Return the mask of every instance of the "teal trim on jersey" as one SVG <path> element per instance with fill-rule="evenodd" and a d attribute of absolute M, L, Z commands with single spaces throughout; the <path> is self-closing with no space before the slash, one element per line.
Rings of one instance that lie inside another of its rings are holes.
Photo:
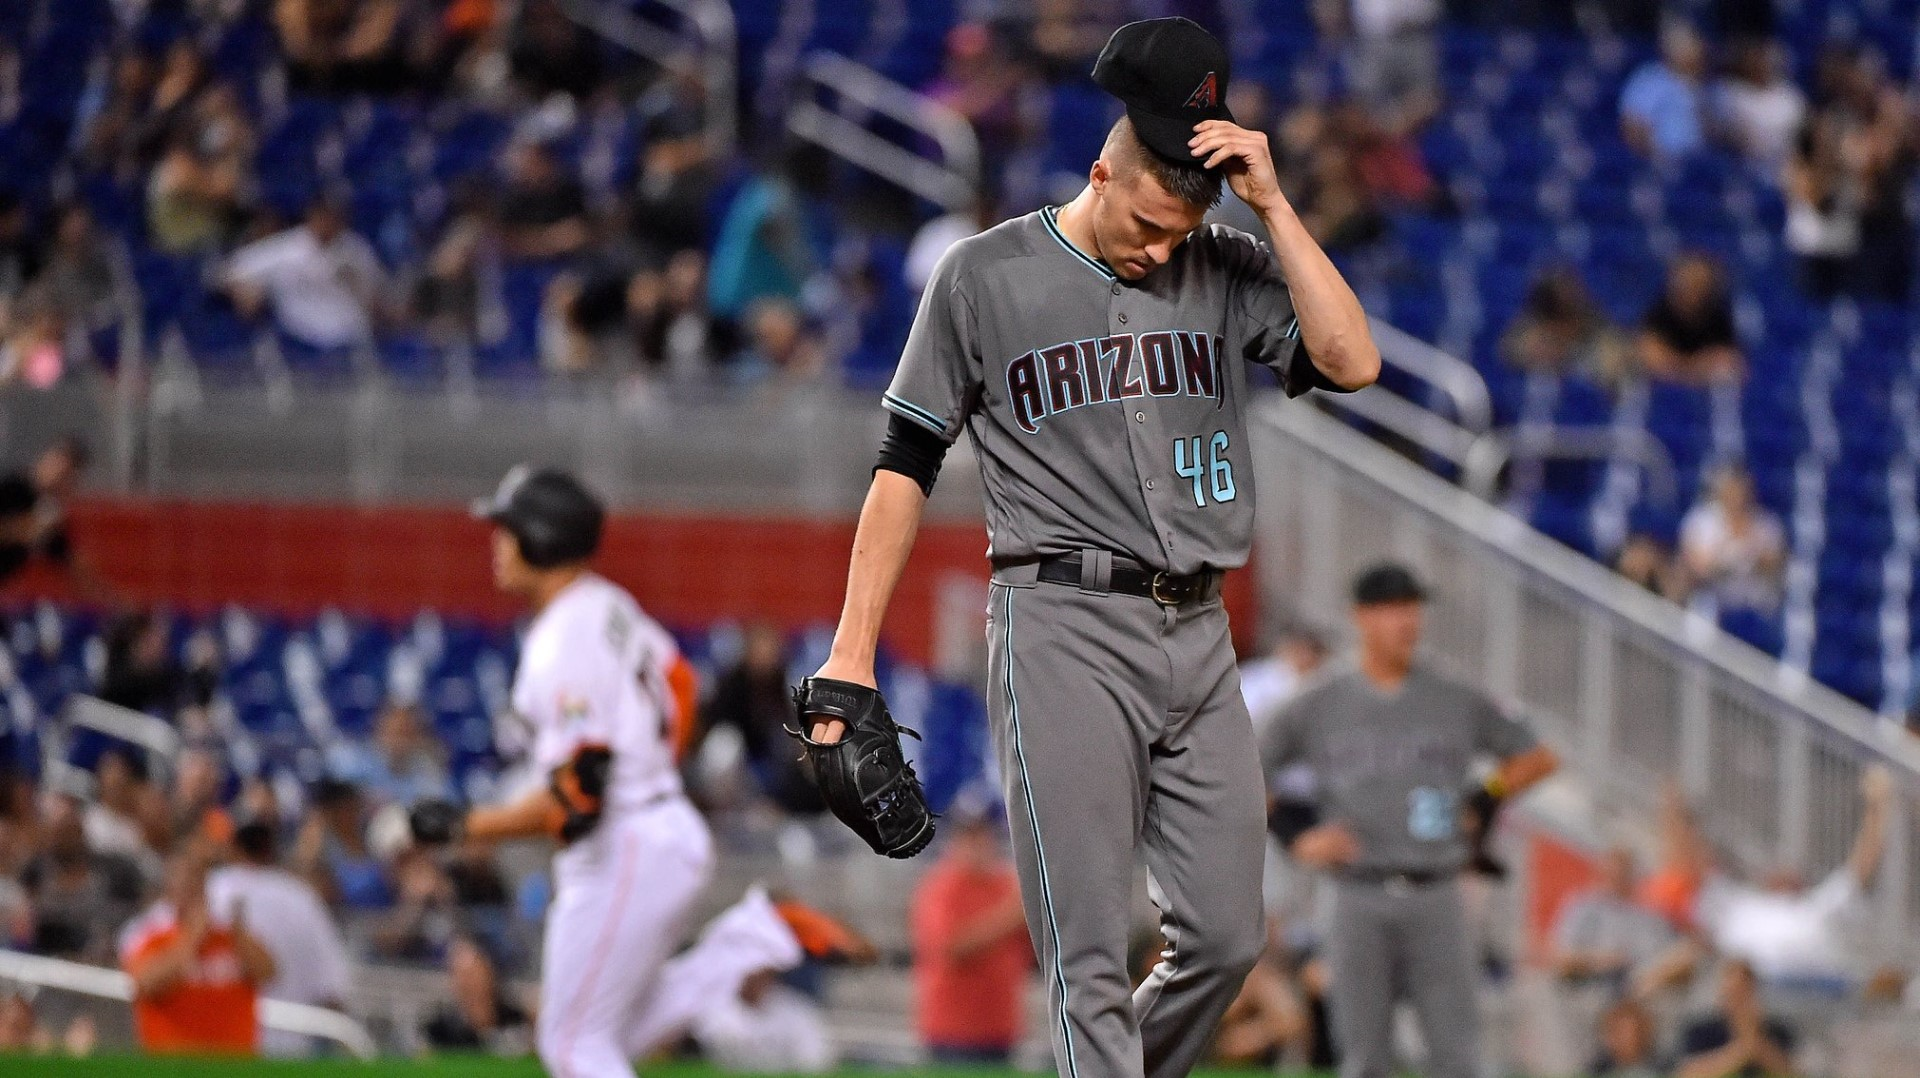
<path fill-rule="evenodd" d="M 1286 330 L 1283 334 L 1283 339 L 1297 339 L 1300 335 L 1300 328 L 1298 318 L 1294 317 L 1290 322 Z"/>
<path fill-rule="evenodd" d="M 1066 1078 L 1078 1078 L 1077 1061 L 1074 1056 L 1071 1026 L 1067 1016 L 1068 986 L 1060 956 L 1061 946 L 1039 826 L 1021 738 L 1017 700 L 1013 684 L 1013 619 L 1014 589 L 1002 585 L 1006 593 L 1004 652 L 1006 659 L 1005 685 L 1009 700 L 1010 728 L 1015 758 L 1027 807 L 1027 816 L 1034 843 L 1042 896 L 1054 953 L 1053 976 L 1059 987 L 1061 1004 L 1060 1022 L 1067 1059 Z"/>
<path fill-rule="evenodd" d="M 946 423 L 938 416 L 926 409 L 891 394 L 884 394 L 882 403 L 884 408 L 927 428 L 944 438 L 947 433 Z"/>
<path fill-rule="evenodd" d="M 1110 282 L 1118 279 L 1116 274 L 1102 262 L 1087 255 L 1066 238 L 1059 228 L 1056 221 L 1057 211 L 1056 207 L 1044 207 L 1041 211 L 1041 218 L 1048 232 L 1064 249 Z"/>

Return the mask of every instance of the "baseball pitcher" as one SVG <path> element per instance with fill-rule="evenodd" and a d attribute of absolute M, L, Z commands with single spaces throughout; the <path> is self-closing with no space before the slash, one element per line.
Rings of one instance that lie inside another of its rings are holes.
<path fill-rule="evenodd" d="M 884 403 L 890 423 L 855 537 L 844 607 L 828 661 L 798 692 L 807 740 L 829 802 L 881 851 L 900 856 L 923 847 L 932 830 L 874 685 L 875 640 L 945 451 L 964 429 L 972 434 L 986 489 L 991 558 L 989 704 L 1029 927 L 1049 991 L 1055 1065 L 1067 1078 L 1172 1078 L 1190 1071 L 1262 947 L 1263 781 L 1219 591 L 1222 573 L 1247 560 L 1254 512 L 1246 429 L 1249 363 L 1272 368 L 1289 394 L 1363 388 L 1380 365 L 1359 301 L 1280 194 L 1265 135 L 1237 127 L 1225 106 L 1229 59 L 1218 41 L 1195 23 L 1173 17 L 1125 25 L 1112 36 L 1092 74 L 1127 106 L 1078 196 L 958 243 L 937 267 Z M 1143 847 L 1168 946 L 1150 978 L 1132 993 L 1126 963 L 1130 887 Z M 1272 248 L 1232 229 L 1202 223 L 1224 180 L 1270 228 Z"/>

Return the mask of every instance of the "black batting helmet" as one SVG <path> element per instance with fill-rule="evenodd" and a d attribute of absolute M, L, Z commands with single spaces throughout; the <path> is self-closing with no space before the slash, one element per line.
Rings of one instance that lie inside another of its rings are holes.
<path fill-rule="evenodd" d="M 504 527 L 516 538 L 522 558 L 534 568 L 551 568 L 588 559 L 598 548 L 605 514 L 601 503 L 576 478 L 562 471 L 521 465 L 509 470 L 492 497 L 474 502 L 473 515 Z"/>

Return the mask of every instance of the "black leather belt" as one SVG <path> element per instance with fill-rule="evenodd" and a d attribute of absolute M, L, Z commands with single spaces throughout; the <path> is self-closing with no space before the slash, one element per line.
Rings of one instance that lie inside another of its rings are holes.
<path fill-rule="evenodd" d="M 1177 575 L 1150 569 L 1116 556 L 1113 561 L 1107 586 L 1111 593 L 1150 598 L 1163 605 L 1176 606 L 1211 600 L 1219 596 L 1223 573 L 1217 570 L 1204 570 L 1193 574 Z M 1039 561 L 1037 579 L 1043 582 L 1079 587 L 1082 583 L 1082 557 L 1076 553 Z"/>
<path fill-rule="evenodd" d="M 1392 887 L 1425 887 L 1449 881 L 1457 875 L 1453 872 L 1428 870 L 1420 871 L 1399 871 L 1378 869 L 1342 870 L 1340 878 L 1349 882 Z"/>

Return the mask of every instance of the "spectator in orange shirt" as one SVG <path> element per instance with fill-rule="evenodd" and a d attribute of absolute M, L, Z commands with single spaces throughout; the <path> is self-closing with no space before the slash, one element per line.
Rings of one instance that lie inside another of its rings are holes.
<path fill-rule="evenodd" d="M 1638 903 L 1665 917 L 1677 932 L 1686 933 L 1693 928 L 1695 904 L 1711 861 L 1711 853 L 1692 819 L 1691 811 L 1677 782 L 1670 780 L 1663 787 L 1661 795 L 1661 860 L 1657 868 L 1642 879 L 1635 897 Z"/>
<path fill-rule="evenodd" d="M 272 956 L 244 927 L 244 909 L 235 907 L 230 925 L 211 922 L 206 893 L 206 865 L 195 853 L 176 855 L 168 864 L 163 899 L 129 926 L 121 941 L 122 966 L 134 979 L 133 1015 L 137 1039 L 145 1052 L 175 1054 L 254 1055 L 260 1038 L 256 1011 L 258 987 L 275 977 Z"/>
<path fill-rule="evenodd" d="M 947 1064 L 1005 1064 L 1021 1036 L 1025 980 L 1032 961 L 1017 879 L 1000 845 L 1000 816 L 985 800 L 969 801 L 964 796 L 949 813 L 955 825 L 943 855 L 920 882 L 911 910 L 917 1030 L 935 1062 Z"/>

